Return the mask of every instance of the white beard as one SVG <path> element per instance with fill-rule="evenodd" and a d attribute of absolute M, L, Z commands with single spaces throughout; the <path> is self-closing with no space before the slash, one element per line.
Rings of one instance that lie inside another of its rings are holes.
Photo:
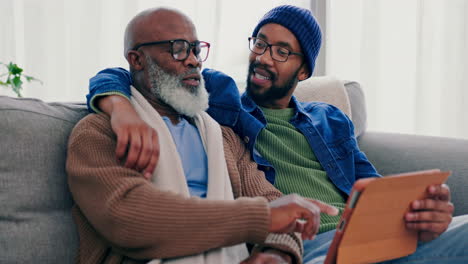
<path fill-rule="evenodd" d="M 200 79 L 200 84 L 196 87 L 188 87 L 182 83 L 182 77 L 179 75 L 172 75 L 166 72 L 160 67 L 148 56 L 146 59 L 149 66 L 149 75 L 152 94 L 165 103 L 169 105 L 180 114 L 190 117 L 193 117 L 200 112 L 205 111 L 208 107 L 208 92 L 206 91 L 203 78 Z M 199 73 L 198 69 L 194 69 L 184 74 Z"/>

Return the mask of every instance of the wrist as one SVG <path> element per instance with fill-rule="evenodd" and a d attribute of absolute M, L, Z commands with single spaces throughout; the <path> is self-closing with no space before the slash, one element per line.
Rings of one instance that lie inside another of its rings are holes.
<path fill-rule="evenodd" d="M 129 112 L 135 111 L 131 103 L 128 99 L 121 95 L 115 94 L 111 94 L 113 95 L 108 95 L 97 98 L 97 104 L 100 109 L 107 114 L 113 116 L 111 115 L 115 112 L 126 112 L 131 111 Z"/>

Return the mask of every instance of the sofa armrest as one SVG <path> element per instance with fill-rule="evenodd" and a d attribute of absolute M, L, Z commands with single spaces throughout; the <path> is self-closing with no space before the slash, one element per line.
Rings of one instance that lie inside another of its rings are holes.
<path fill-rule="evenodd" d="M 366 132 L 358 138 L 360 148 L 364 151 L 369 159 L 374 165 L 380 174 L 385 175 L 418 170 L 423 170 L 437 168 L 443 170 L 450 170 L 452 173 L 447 182 L 451 189 L 452 195 L 452 201 L 455 206 L 455 211 L 454 215 L 468 214 L 468 172 L 468 140 L 448 138 L 411 135 L 375 132 Z"/>

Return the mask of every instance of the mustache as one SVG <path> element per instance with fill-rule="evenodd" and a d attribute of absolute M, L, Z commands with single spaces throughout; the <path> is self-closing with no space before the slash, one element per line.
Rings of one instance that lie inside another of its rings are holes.
<path fill-rule="evenodd" d="M 261 64 L 255 61 L 251 63 L 250 62 L 249 69 L 249 77 L 251 73 L 254 73 L 254 69 L 257 68 L 259 68 L 265 71 L 269 74 L 270 74 L 271 81 L 275 81 L 277 79 L 277 75 L 271 71 Z"/>
<path fill-rule="evenodd" d="M 150 67 L 156 67 L 160 68 L 162 72 L 166 73 L 175 77 L 181 80 L 187 76 L 192 74 L 196 74 L 200 76 L 201 79 L 201 72 L 199 68 L 192 68 L 183 73 L 177 74 L 175 74 L 168 72 L 160 67 L 149 55 L 145 55 L 145 58 L 147 62 Z"/>
<path fill-rule="evenodd" d="M 181 74 L 179 74 L 179 77 L 183 79 L 184 78 L 189 75 L 196 74 L 200 76 L 201 77 L 202 77 L 201 75 L 201 71 L 197 68 L 192 68 Z"/>

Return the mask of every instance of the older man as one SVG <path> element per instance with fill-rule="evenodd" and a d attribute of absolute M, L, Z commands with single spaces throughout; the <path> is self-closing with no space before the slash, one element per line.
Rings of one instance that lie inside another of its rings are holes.
<path fill-rule="evenodd" d="M 222 128 L 204 111 L 208 105 L 208 96 L 200 74 L 201 62 L 205 60 L 208 53 L 209 44 L 198 40 L 194 26 L 186 16 L 176 11 L 167 9 L 155 9 L 142 12 L 128 24 L 125 35 L 125 53 L 134 82 L 131 101 L 141 118 L 157 131 L 160 141 L 161 156 L 150 182 L 135 170 L 125 168 L 115 157 L 116 136 L 113 132 L 109 118 L 104 115 L 90 115 L 79 122 L 70 136 L 67 163 L 70 189 L 77 204 L 73 211 L 80 237 L 79 263 L 126 263 L 156 261 L 170 259 L 170 263 L 238 263 L 248 256 L 244 242 L 259 244 L 247 262 L 277 261 L 301 262 L 301 240 L 292 232 L 301 232 L 304 238 L 310 238 L 318 231 L 320 213 L 338 214 L 336 208 L 295 195 L 280 197 L 281 193 L 266 181 L 262 173 L 251 160 L 248 151 L 230 128 Z M 243 198 L 233 199 L 240 196 L 251 196 Z"/>
<path fill-rule="evenodd" d="M 246 92 L 240 98 L 234 82 L 227 76 L 211 70 L 205 70 L 204 75 L 210 95 L 210 108 L 207 112 L 221 124 L 231 126 L 244 140 L 259 168 L 265 171 L 267 179 L 284 193 L 298 193 L 306 197 L 317 199 L 342 209 L 355 181 L 361 178 L 380 176 L 357 145 L 352 123 L 346 115 L 333 106 L 318 102 L 300 102 L 292 95 L 298 82 L 309 78 L 312 74 L 321 41 L 319 26 L 309 10 L 286 5 L 273 8 L 258 23 L 249 39 L 250 50 Z M 450 201 L 450 189 L 445 185 L 428 186 L 426 199 L 414 201 L 409 212 L 404 216 L 407 228 L 418 231 L 421 242 L 416 252 L 408 257 L 393 261 L 390 263 L 468 263 L 468 239 L 468 216 L 455 217 L 452 222 L 453 206 Z M 321 218 L 320 230 L 315 239 L 304 241 L 305 253 L 304 262 L 321 263 L 324 259 L 333 236 L 340 216 L 325 216 Z M 107 92 L 119 93 L 128 96 L 131 79 L 125 71 L 110 68 L 92 79 L 90 102 Z M 111 96 L 99 100 L 99 105 L 104 105 L 113 100 L 119 100 L 115 108 L 126 108 L 127 103 L 123 97 Z M 116 127 L 134 127 L 120 113 L 109 111 L 113 119 L 120 121 Z M 139 164 L 144 170 L 152 167 L 151 163 L 133 153 L 130 162 Z M 140 135 L 138 131 L 131 135 Z M 124 113 L 133 116 L 131 112 Z M 104 111 L 110 110 L 102 107 Z"/>

